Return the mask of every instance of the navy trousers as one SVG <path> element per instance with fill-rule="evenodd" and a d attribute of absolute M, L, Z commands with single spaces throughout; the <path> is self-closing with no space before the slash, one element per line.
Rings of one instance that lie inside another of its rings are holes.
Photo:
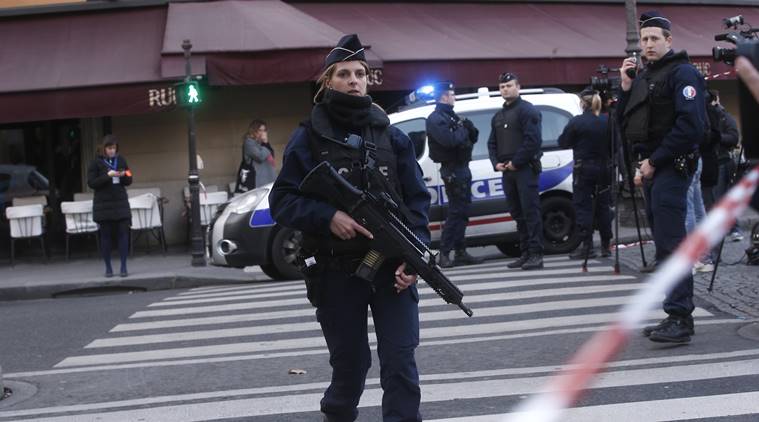
<path fill-rule="evenodd" d="M 687 192 L 692 178 L 678 172 L 671 166 L 656 168 L 653 179 L 644 183 L 644 192 L 646 200 L 646 211 L 653 233 L 656 250 L 656 260 L 661 263 L 674 251 L 686 236 L 685 221 L 687 209 Z M 686 317 L 691 315 L 694 309 L 693 296 L 693 278 L 690 271 L 674 288 L 665 299 L 663 308 L 667 314 L 680 317 Z"/>
<path fill-rule="evenodd" d="M 420 398 L 419 377 L 414 354 L 419 341 L 418 293 L 415 284 L 397 294 L 393 286 L 395 266 L 385 264 L 378 272 L 373 289 L 369 282 L 351 276 L 343 272 L 328 271 L 325 275 L 326 289 L 322 303 L 316 311 L 330 354 L 329 362 L 333 369 L 331 382 L 321 401 L 321 410 L 331 422 L 355 421 L 358 415 L 357 405 L 364 389 L 366 375 L 371 365 L 371 355 L 368 338 L 367 321 L 367 309 L 371 308 L 377 342 L 377 352 L 380 362 L 380 382 L 383 390 L 382 407 L 383 422 L 414 422 L 422 420 L 419 410 Z"/>
<path fill-rule="evenodd" d="M 612 237 L 611 225 L 613 217 L 611 210 L 611 195 L 607 167 L 602 163 L 584 163 L 580 166 L 574 168 L 573 175 L 573 202 L 575 209 L 578 230 L 582 238 L 592 240 L 592 234 L 594 230 L 594 226 L 598 228 L 601 238 L 607 241 Z M 593 208 L 593 195 L 595 195 L 595 214 Z"/>
<path fill-rule="evenodd" d="M 543 229 L 538 187 L 539 174 L 535 173 L 530 166 L 525 166 L 515 171 L 505 171 L 502 176 L 503 190 L 506 197 L 508 211 L 516 222 L 520 241 L 520 249 L 522 254 L 543 255 Z"/>
<path fill-rule="evenodd" d="M 468 165 L 455 167 L 441 167 L 441 177 L 443 180 L 448 201 L 447 215 L 441 237 L 441 252 L 447 253 L 453 250 L 458 250 L 466 248 L 465 239 L 465 233 L 468 221 L 469 212 L 471 201 L 471 184 L 472 176 Z"/>

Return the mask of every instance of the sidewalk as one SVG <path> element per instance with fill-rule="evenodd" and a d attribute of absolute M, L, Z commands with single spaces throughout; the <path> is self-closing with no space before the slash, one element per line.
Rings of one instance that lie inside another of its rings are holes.
<path fill-rule="evenodd" d="M 0 264 L 0 301 L 46 298 L 69 293 L 86 294 L 91 291 L 114 289 L 156 290 L 186 288 L 214 285 L 271 281 L 256 265 L 246 270 L 214 266 L 209 264 L 205 267 L 191 267 L 191 255 L 182 248 L 163 255 L 156 251 L 147 254 L 139 252 L 128 260 L 129 276 L 123 279 L 116 274 L 113 278 L 105 278 L 103 264 L 99 256 L 94 253 L 89 258 L 79 257 L 66 262 L 62 256 L 54 256 L 47 264 L 39 257 L 18 259 L 15 268 L 6 264 Z M 740 310 L 745 315 L 759 315 L 759 280 L 757 268 L 740 264 L 732 266 L 719 266 L 718 280 L 731 280 L 740 282 L 718 282 L 719 290 L 715 289 L 715 293 L 724 299 L 717 305 L 725 309 Z M 742 250 L 748 247 L 751 227 L 759 221 L 759 214 L 750 209 L 739 221 L 746 239 L 740 243 L 726 244 L 725 261 L 730 262 L 737 260 Z M 631 243 L 637 241 L 637 233 L 635 227 L 620 227 L 620 243 Z M 625 253 L 622 263 L 636 269 L 639 265 L 639 252 Z M 492 258 L 501 257 L 495 247 L 475 248 L 476 254 Z M 697 291 L 703 294 L 703 276 L 699 276 Z M 644 240 L 650 239 L 650 231 L 644 227 L 642 233 Z M 647 246 L 647 257 L 653 257 L 653 246 Z M 118 270 L 118 258 L 114 252 L 113 267 Z M 627 249 L 638 251 L 637 247 Z"/>
<path fill-rule="evenodd" d="M 47 264 L 40 258 L 25 258 L 18 260 L 15 266 L 0 265 L 0 301 L 45 298 L 80 290 L 111 289 L 159 290 L 236 283 L 243 283 L 270 280 L 258 267 L 250 267 L 247 272 L 240 269 L 214 266 L 209 263 L 206 267 L 191 267 L 191 255 L 183 249 L 175 251 L 170 250 L 165 256 L 155 250 L 150 254 L 138 253 L 128 260 L 129 277 L 121 278 L 117 273 L 111 278 L 104 277 L 104 265 L 100 257 L 93 253 L 91 257 L 80 257 L 66 262 L 62 256 L 54 256 Z M 118 269 L 118 256 L 114 252 L 113 263 L 116 272 Z"/>

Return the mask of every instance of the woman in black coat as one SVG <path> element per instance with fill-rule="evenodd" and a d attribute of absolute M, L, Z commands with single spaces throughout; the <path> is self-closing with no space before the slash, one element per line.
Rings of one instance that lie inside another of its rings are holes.
<path fill-rule="evenodd" d="M 94 190 L 93 207 L 93 219 L 99 226 L 101 241 L 101 250 L 106 268 L 105 277 L 113 276 L 111 261 L 112 234 L 116 230 L 121 265 L 119 274 L 123 277 L 128 276 L 126 262 L 128 252 L 131 217 L 131 212 L 125 187 L 132 183 L 132 175 L 125 159 L 118 155 L 118 141 L 114 135 L 106 135 L 102 144 L 102 154 L 90 162 L 88 169 L 88 186 Z"/>

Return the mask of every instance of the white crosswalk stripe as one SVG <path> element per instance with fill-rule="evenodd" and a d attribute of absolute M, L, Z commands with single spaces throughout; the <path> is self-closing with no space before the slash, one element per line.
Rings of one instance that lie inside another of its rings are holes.
<path fill-rule="evenodd" d="M 91 341 L 79 352 L 62 359 L 52 370 L 13 375 L 33 376 L 135 368 L 181 368 L 187 365 L 217 365 L 248 360 L 267 360 L 298 356 L 326 363 L 326 346 L 313 308 L 306 302 L 303 281 L 196 288 L 181 292 L 134 313 L 105 336 Z M 547 257 L 545 269 L 530 272 L 505 269 L 506 260 L 444 271 L 465 293 L 464 300 L 476 313 L 469 319 L 455 306 L 445 304 L 429 287 L 420 282 L 420 344 L 416 359 L 423 361 L 427 353 L 441 347 L 480 344 L 485 345 L 588 334 L 615 320 L 617 310 L 641 284 L 641 278 L 629 274 L 615 275 L 607 261 L 590 260 L 588 271 L 583 273 L 579 262 L 560 257 Z M 23 417 L 45 422 L 146 420 L 175 421 L 215 420 L 301 414 L 304 420 L 316 420 L 320 400 L 329 378 L 312 383 L 258 386 L 254 388 L 171 395 L 24 410 L 0 410 L 0 422 Z M 423 404 L 455 402 L 462 403 L 451 416 L 434 419 L 440 421 L 497 422 L 510 412 L 508 406 L 487 413 L 479 410 L 467 415 L 464 405 L 488 399 L 520 397 L 540 390 L 556 366 L 509 367 L 506 355 L 500 365 L 486 370 L 479 368 L 461 372 L 440 370 L 434 373 L 422 373 Z M 759 376 L 759 348 L 698 354 L 659 354 L 613 362 L 592 387 L 594 391 L 713 380 L 732 377 Z M 668 397 L 634 402 L 602 401 L 569 410 L 565 420 L 674 420 L 759 414 L 759 391 L 746 390 L 694 397 Z M 696 327 L 733 326 L 742 321 L 716 316 L 703 308 L 695 308 Z M 382 391 L 377 378 L 370 378 L 359 407 L 377 408 L 382 403 Z M 376 348 L 372 318 L 368 321 L 370 346 Z M 653 322 L 665 316 L 661 310 L 652 310 L 648 318 Z"/>

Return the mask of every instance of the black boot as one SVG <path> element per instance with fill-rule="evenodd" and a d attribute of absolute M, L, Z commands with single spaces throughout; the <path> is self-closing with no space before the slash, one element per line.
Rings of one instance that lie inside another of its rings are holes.
<path fill-rule="evenodd" d="M 654 342 L 673 343 L 687 343 L 691 341 L 691 337 L 694 333 L 694 329 L 692 317 L 680 317 L 671 315 L 661 322 L 661 327 L 650 331 L 649 339 Z"/>
<path fill-rule="evenodd" d="M 454 266 L 454 262 L 449 258 L 449 252 L 445 252 L 441 251 L 438 260 L 438 265 L 442 268 L 450 268 Z"/>
<path fill-rule="evenodd" d="M 610 257 L 611 255 L 610 239 L 603 239 L 602 237 L 601 242 L 601 257 Z"/>
<path fill-rule="evenodd" d="M 485 259 L 480 257 L 475 257 L 471 255 L 464 249 L 455 250 L 454 266 L 469 265 L 481 264 Z"/>
<path fill-rule="evenodd" d="M 531 254 L 526 262 L 521 266 L 522 270 L 527 270 L 540 269 L 544 268 L 543 259 L 542 254 Z"/>
<path fill-rule="evenodd" d="M 524 263 L 528 261 L 529 255 L 526 253 L 522 253 L 522 255 L 517 260 L 507 264 L 507 267 L 511 269 L 517 268 L 521 268 Z"/>

